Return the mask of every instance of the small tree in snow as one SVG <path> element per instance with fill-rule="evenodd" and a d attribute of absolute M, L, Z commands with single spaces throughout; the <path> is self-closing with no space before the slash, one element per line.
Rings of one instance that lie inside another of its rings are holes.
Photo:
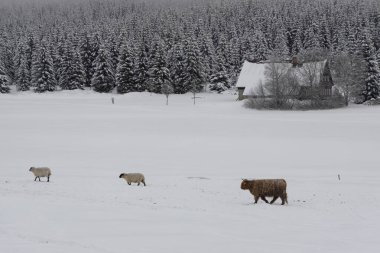
<path fill-rule="evenodd" d="M 169 95 L 173 93 L 174 91 L 173 87 L 172 86 L 169 81 L 170 80 L 165 80 L 162 85 L 161 90 L 162 93 L 165 94 L 166 98 L 166 105 L 168 105 L 169 97 Z"/>

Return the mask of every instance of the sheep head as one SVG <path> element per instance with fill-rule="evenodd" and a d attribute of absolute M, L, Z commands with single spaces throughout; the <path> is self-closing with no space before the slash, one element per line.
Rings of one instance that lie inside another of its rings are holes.
<path fill-rule="evenodd" d="M 245 190 L 250 188 L 253 182 L 250 181 L 246 179 L 243 179 L 242 183 L 241 184 L 241 189 Z"/>
<path fill-rule="evenodd" d="M 125 175 L 124 174 L 125 173 L 120 174 L 119 178 L 121 178 Z"/>

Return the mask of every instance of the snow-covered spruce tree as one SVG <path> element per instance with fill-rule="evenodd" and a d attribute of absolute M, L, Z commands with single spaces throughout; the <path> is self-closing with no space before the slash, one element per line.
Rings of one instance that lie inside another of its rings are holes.
<path fill-rule="evenodd" d="M 25 55 L 21 56 L 20 57 L 20 63 L 17 70 L 16 75 L 16 81 L 15 79 L 16 86 L 18 91 L 26 91 L 30 89 L 30 81 L 29 72 L 27 68 L 27 60 L 25 56 Z"/>
<path fill-rule="evenodd" d="M 2 63 L 3 72 L 8 78 L 9 84 L 12 83 L 15 77 L 15 71 L 14 58 L 16 51 L 16 44 L 12 43 L 10 39 L 10 35 L 6 33 L 4 35 L 4 32 L 0 38 L 0 60 Z"/>
<path fill-rule="evenodd" d="M 208 33 L 204 32 L 200 38 L 200 43 L 199 47 L 200 49 L 200 53 L 202 57 L 203 62 L 202 64 L 204 67 L 204 71 L 207 77 L 209 77 L 215 72 L 216 64 L 216 55 L 215 48 L 212 41 L 211 37 Z M 183 60 L 183 55 L 182 58 Z M 175 85 L 174 88 L 175 90 Z"/>
<path fill-rule="evenodd" d="M 60 70 L 61 76 L 59 86 L 64 90 L 84 89 L 85 83 L 85 74 L 84 70 L 79 53 L 76 49 L 72 47 L 68 47 L 64 56 L 62 64 L 62 69 Z"/>
<path fill-rule="evenodd" d="M 334 55 L 338 55 L 343 52 L 346 53 L 348 52 L 348 44 L 347 40 L 344 35 L 344 33 L 343 26 L 342 28 L 337 31 L 337 32 L 333 34 L 331 45 L 332 53 Z"/>
<path fill-rule="evenodd" d="M 168 61 L 172 83 L 173 92 L 177 94 L 182 94 L 187 92 L 188 91 L 186 87 L 184 86 L 185 70 L 185 65 L 183 51 L 182 43 L 178 42 L 178 43 L 174 45 L 172 49 L 169 53 L 169 59 Z"/>
<path fill-rule="evenodd" d="M 148 82 L 149 76 L 148 72 L 149 70 L 148 61 L 148 57 L 147 55 L 144 47 L 142 47 L 139 52 L 135 61 L 134 72 L 134 79 L 133 81 L 138 89 L 139 92 L 146 91 L 148 88 Z"/>
<path fill-rule="evenodd" d="M 216 49 L 216 57 L 217 59 L 221 59 L 222 63 L 227 70 L 228 67 L 228 60 L 227 45 L 227 41 L 224 35 L 222 34 L 220 34 Z M 195 35 L 191 34 L 187 36 L 190 37 L 194 36 Z M 188 41 L 187 39 L 187 43 L 188 45 Z M 186 47 L 186 44 L 185 45 Z"/>
<path fill-rule="evenodd" d="M 331 47 L 331 34 L 329 24 L 328 24 L 326 15 L 325 14 L 320 22 L 319 31 L 319 45 L 322 49 L 329 50 Z"/>
<path fill-rule="evenodd" d="M 133 56 L 130 47 L 125 43 L 124 43 L 120 51 L 117 68 L 116 73 L 116 82 L 117 92 L 122 94 L 124 93 L 140 91 L 138 83 L 135 83 L 134 68 Z"/>
<path fill-rule="evenodd" d="M 52 63 L 52 61 L 49 50 L 47 48 L 46 42 L 42 40 L 41 45 L 38 51 L 38 55 L 33 63 L 32 68 L 32 82 L 35 87 L 34 91 L 40 93 L 48 91 L 53 91 L 56 89 Z"/>
<path fill-rule="evenodd" d="M 237 76 L 238 74 L 239 68 L 242 62 L 241 52 L 240 51 L 240 44 L 239 40 L 235 37 L 232 37 L 228 43 L 227 42 L 228 53 L 227 51 L 228 57 L 228 69 L 231 75 L 233 76 Z M 205 72 L 205 77 L 207 76 Z"/>
<path fill-rule="evenodd" d="M 262 31 L 258 30 L 256 30 L 253 37 L 252 36 L 251 45 L 251 61 L 256 62 L 262 61 L 267 59 L 269 52 L 268 45 L 265 36 Z"/>
<path fill-rule="evenodd" d="M 0 62 L 0 93 L 9 93 L 10 89 L 8 85 L 9 85 L 9 77 L 5 75 L 3 64 L 4 63 Z"/>
<path fill-rule="evenodd" d="M 221 65 L 221 59 L 220 59 L 216 62 L 218 63 L 216 69 L 215 73 L 211 75 L 210 82 L 209 90 L 211 91 L 215 91 L 219 93 L 220 93 L 230 88 L 229 82 L 229 78 L 227 73 L 223 65 L 222 63 Z"/>
<path fill-rule="evenodd" d="M 98 51 L 98 55 L 94 62 L 94 69 L 95 71 L 93 75 L 91 84 L 94 90 L 98 92 L 106 93 L 111 91 L 113 89 L 114 85 L 113 73 L 112 73 L 110 65 L 108 61 L 108 56 L 106 51 L 104 47 L 102 45 Z"/>
<path fill-rule="evenodd" d="M 15 79 L 14 84 L 15 82 L 18 91 L 25 91 L 30 89 L 30 79 L 29 72 L 27 66 L 27 60 L 25 50 L 25 45 L 22 44 L 24 43 L 20 43 L 18 47 L 18 51 L 15 57 L 15 66 L 18 66 L 16 70 Z"/>
<path fill-rule="evenodd" d="M 32 86 L 33 84 L 32 79 L 33 65 L 34 61 L 35 63 L 37 52 L 37 46 L 33 35 L 31 34 L 29 34 L 27 40 L 27 45 L 25 53 L 26 53 L 26 61 L 28 74 L 29 82 Z"/>
<path fill-rule="evenodd" d="M 380 75 L 380 71 L 378 63 L 376 60 L 374 48 L 372 42 L 368 32 L 364 31 L 362 38 L 362 53 L 365 63 L 366 68 L 365 71 L 365 86 L 362 92 L 363 97 L 365 101 L 378 98 L 379 94 Z"/>
<path fill-rule="evenodd" d="M 162 87 L 166 82 L 170 82 L 170 73 L 168 67 L 167 69 L 167 64 L 164 57 L 163 44 L 163 42 L 159 39 L 155 39 L 153 46 L 151 58 L 151 64 L 152 64 L 149 70 L 149 87 L 150 85 L 149 91 L 152 92 L 157 93 L 161 93 L 162 91 Z"/>
<path fill-rule="evenodd" d="M 297 27 L 295 28 L 293 28 L 289 34 L 290 38 L 289 38 L 291 46 L 291 55 L 293 56 L 299 54 L 299 53 L 302 49 L 301 32 L 299 28 Z"/>
<path fill-rule="evenodd" d="M 360 42 L 356 40 L 356 32 L 351 28 L 350 27 L 348 32 L 349 32 L 347 40 L 347 49 L 350 55 L 354 55 L 361 54 L 361 49 Z"/>
<path fill-rule="evenodd" d="M 304 48 L 307 50 L 315 50 L 320 48 L 318 36 L 318 29 L 316 24 L 313 24 L 307 28 L 304 41 Z"/>
<path fill-rule="evenodd" d="M 95 60 L 94 56 L 93 49 L 90 36 L 86 33 L 82 36 L 82 40 L 80 46 L 80 53 L 85 75 L 85 84 L 86 88 L 91 86 L 91 81 L 93 73 L 93 61 Z"/>
<path fill-rule="evenodd" d="M 106 44 L 107 48 L 107 50 L 109 53 L 109 60 L 112 72 L 114 73 L 114 78 L 116 81 L 116 74 L 118 65 L 120 49 L 116 39 L 115 37 L 116 36 L 112 34 L 109 39 L 108 39 Z"/>
<path fill-rule="evenodd" d="M 184 67 L 185 74 L 183 80 L 184 86 L 186 91 L 191 91 L 192 93 L 196 93 L 201 91 L 203 87 L 202 85 L 204 81 L 204 73 L 202 67 L 202 62 L 198 46 L 193 35 L 187 38 L 184 42 Z M 224 56 L 219 56 L 222 57 Z"/>
<path fill-rule="evenodd" d="M 284 60 L 288 58 L 289 58 L 289 49 L 287 45 L 286 38 L 286 32 L 282 25 L 279 25 L 280 28 L 278 29 L 276 34 L 275 36 L 274 43 L 272 51 L 272 55 L 277 55 L 280 59 Z"/>

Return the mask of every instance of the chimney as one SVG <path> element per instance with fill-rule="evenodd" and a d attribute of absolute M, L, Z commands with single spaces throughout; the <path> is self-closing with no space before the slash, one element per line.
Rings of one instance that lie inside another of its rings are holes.
<path fill-rule="evenodd" d="M 297 56 L 293 56 L 291 61 L 292 65 L 294 68 L 300 65 L 300 64 L 299 60 Z"/>

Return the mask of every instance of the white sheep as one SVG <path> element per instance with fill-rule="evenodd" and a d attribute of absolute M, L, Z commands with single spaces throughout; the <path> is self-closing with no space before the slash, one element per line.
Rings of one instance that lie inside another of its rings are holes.
<path fill-rule="evenodd" d="M 132 183 L 137 183 L 139 186 L 141 182 L 142 183 L 146 186 L 145 182 L 145 178 L 143 174 L 139 173 L 124 173 L 120 174 L 119 178 L 122 178 L 126 180 L 129 186 Z"/>
<path fill-rule="evenodd" d="M 41 182 L 40 177 L 47 177 L 47 182 L 49 182 L 49 179 L 51 175 L 51 171 L 50 168 L 46 167 L 32 167 L 28 170 L 30 171 L 34 174 L 35 178 L 34 182 L 35 181 L 37 180 L 37 177 Z"/>

